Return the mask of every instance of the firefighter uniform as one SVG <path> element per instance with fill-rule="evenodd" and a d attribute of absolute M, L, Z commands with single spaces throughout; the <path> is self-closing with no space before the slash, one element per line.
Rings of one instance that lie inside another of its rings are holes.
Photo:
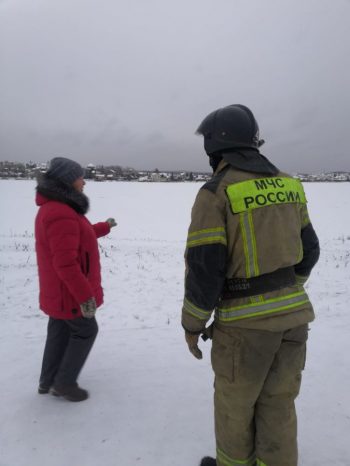
<path fill-rule="evenodd" d="M 182 313 L 182 324 L 188 335 L 202 333 L 214 310 L 214 322 L 212 327 L 212 365 L 215 375 L 215 426 L 217 450 L 216 461 L 218 466 L 297 466 L 296 418 L 294 401 L 299 391 L 302 371 L 304 367 L 308 325 L 314 318 L 313 308 L 303 286 L 319 256 L 318 239 L 310 222 L 304 190 L 299 180 L 277 170 L 271 173 L 239 169 L 222 158 L 212 178 L 201 188 L 194 203 L 185 254 L 186 266 L 185 295 Z"/>

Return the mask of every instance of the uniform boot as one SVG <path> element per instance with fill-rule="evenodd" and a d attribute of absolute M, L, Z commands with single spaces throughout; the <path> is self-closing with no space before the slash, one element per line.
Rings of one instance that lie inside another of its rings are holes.
<path fill-rule="evenodd" d="M 67 386 L 60 386 L 54 385 L 54 386 L 50 388 L 50 392 L 53 396 L 60 397 L 60 396 L 64 398 L 69 401 L 76 402 L 82 401 L 86 400 L 89 396 L 88 391 L 79 387 L 77 383 L 73 385 Z"/>
<path fill-rule="evenodd" d="M 214 458 L 208 457 L 204 457 L 201 461 L 200 465 L 198 466 L 217 466 L 216 460 Z"/>

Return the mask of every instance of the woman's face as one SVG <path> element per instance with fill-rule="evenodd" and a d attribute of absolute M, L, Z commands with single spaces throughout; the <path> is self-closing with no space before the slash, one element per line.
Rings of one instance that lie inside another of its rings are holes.
<path fill-rule="evenodd" d="M 74 189 L 75 189 L 80 192 L 83 192 L 84 187 L 85 183 L 85 181 L 83 177 L 79 177 L 78 179 L 74 181 L 72 185 Z"/>

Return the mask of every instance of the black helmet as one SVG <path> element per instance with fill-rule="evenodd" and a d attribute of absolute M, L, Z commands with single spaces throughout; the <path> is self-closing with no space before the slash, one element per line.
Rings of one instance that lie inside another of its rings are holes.
<path fill-rule="evenodd" d="M 252 148 L 256 149 L 260 147 L 264 141 L 259 139 L 259 128 L 253 114 L 249 108 L 243 105 L 237 104 L 233 104 L 219 109 L 210 113 L 202 122 L 198 128 L 196 133 L 204 136 L 204 145 L 206 153 L 210 155 L 216 152 L 234 148 Z"/>

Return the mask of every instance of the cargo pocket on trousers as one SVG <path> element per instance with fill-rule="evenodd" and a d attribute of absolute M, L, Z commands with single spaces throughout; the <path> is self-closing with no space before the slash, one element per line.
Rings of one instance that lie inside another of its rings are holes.
<path fill-rule="evenodd" d="M 211 357 L 212 367 L 216 376 L 226 378 L 230 383 L 234 382 L 236 374 L 236 363 L 239 349 L 239 345 L 235 337 L 229 335 L 221 331 L 214 327 L 213 332 L 213 340 L 211 352 Z"/>
<path fill-rule="evenodd" d="M 309 326 L 307 329 L 305 342 L 304 343 L 303 353 L 302 362 L 302 372 L 305 368 L 307 355 L 307 345 L 308 333 L 310 329 L 309 330 Z"/>
<path fill-rule="evenodd" d="M 302 372 L 305 369 L 307 352 L 307 343 L 308 337 L 309 327 L 306 323 L 306 325 L 300 327 L 300 340 L 302 349 L 301 360 L 301 368 Z"/>
<path fill-rule="evenodd" d="M 290 330 L 285 333 L 283 341 L 284 343 L 290 345 L 289 354 L 294 359 L 290 362 L 292 367 L 294 361 L 295 363 L 297 371 L 302 371 L 305 369 L 306 359 L 306 349 L 307 345 L 308 333 L 309 329 L 307 324 L 305 324 Z"/>

